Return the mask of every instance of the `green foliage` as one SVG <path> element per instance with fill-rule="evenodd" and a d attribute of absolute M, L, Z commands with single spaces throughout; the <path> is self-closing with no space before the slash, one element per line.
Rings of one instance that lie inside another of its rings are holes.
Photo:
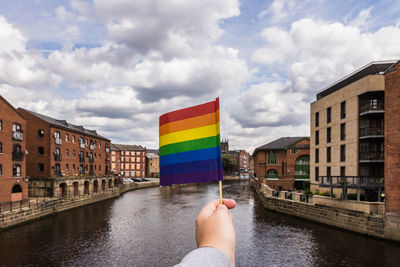
<path fill-rule="evenodd" d="M 237 166 L 236 168 L 237 163 L 236 161 L 231 155 L 227 154 L 223 154 L 222 157 L 222 164 L 224 172 L 225 173 L 231 173 L 236 170 Z"/>

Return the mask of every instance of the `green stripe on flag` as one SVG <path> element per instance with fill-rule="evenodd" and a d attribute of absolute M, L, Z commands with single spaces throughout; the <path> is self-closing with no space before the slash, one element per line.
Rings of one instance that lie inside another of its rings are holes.
<path fill-rule="evenodd" d="M 212 136 L 214 137 L 209 137 L 182 142 L 170 144 L 160 147 L 159 156 L 169 155 L 170 154 L 190 151 L 216 147 L 220 145 L 220 135 Z"/>

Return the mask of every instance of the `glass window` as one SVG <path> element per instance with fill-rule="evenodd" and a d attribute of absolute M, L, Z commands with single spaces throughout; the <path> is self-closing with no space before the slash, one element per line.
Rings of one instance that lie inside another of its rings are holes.
<path fill-rule="evenodd" d="M 319 181 L 319 167 L 315 167 L 315 181 Z"/>
<path fill-rule="evenodd" d="M 346 124 L 344 123 L 342 123 L 340 129 L 340 140 L 345 140 L 346 138 Z"/>
<path fill-rule="evenodd" d="M 15 164 L 14 166 L 13 164 L 13 176 L 16 177 L 20 177 L 21 175 L 21 166 L 19 164 Z"/>
<path fill-rule="evenodd" d="M 3 174 L 2 164 L 0 164 L 0 176 L 4 175 Z"/>
<path fill-rule="evenodd" d="M 42 129 L 38 130 L 38 134 L 39 138 L 43 138 L 44 136 L 44 131 L 45 130 Z"/>
<path fill-rule="evenodd" d="M 340 150 L 340 161 L 343 162 L 346 160 L 345 145 L 341 145 Z"/>
<path fill-rule="evenodd" d="M 69 157 L 69 149 L 66 149 L 65 153 L 66 151 L 66 157 Z"/>
<path fill-rule="evenodd" d="M 0 120 L 0 131 L 2 131 L 2 120 Z"/>
<path fill-rule="evenodd" d="M 328 127 L 327 130 L 327 143 L 330 143 L 331 141 L 331 127 Z"/>
<path fill-rule="evenodd" d="M 327 147 L 327 162 L 331 162 L 331 147 Z"/>
<path fill-rule="evenodd" d="M 38 163 L 38 170 L 39 172 L 43 172 L 44 170 L 44 164 L 40 163 L 39 165 Z"/>
<path fill-rule="evenodd" d="M 315 149 L 315 163 L 318 163 L 319 161 L 319 149 Z"/>
<path fill-rule="evenodd" d="M 72 151 L 72 157 L 75 158 L 76 156 L 76 152 L 74 148 Z"/>
<path fill-rule="evenodd" d="M 4 153 L 2 151 L 2 143 L 0 141 L 0 153 Z"/>
<path fill-rule="evenodd" d="M 276 153 L 273 151 L 269 151 L 268 154 L 268 164 L 276 164 L 277 162 L 276 157 Z"/>
<path fill-rule="evenodd" d="M 69 142 L 69 134 L 65 134 L 65 141 L 68 142 Z"/>
<path fill-rule="evenodd" d="M 344 101 L 342 102 L 341 103 L 341 119 L 345 118 L 346 116 L 346 102 Z"/>
<path fill-rule="evenodd" d="M 69 164 L 66 164 L 65 171 L 68 172 L 69 172 Z"/>
<path fill-rule="evenodd" d="M 315 145 L 319 145 L 319 131 L 315 131 Z"/>
<path fill-rule="evenodd" d="M 74 163 L 72 166 L 72 171 L 75 172 L 76 171 L 76 167 Z"/>
<path fill-rule="evenodd" d="M 72 136 L 72 142 L 75 143 L 76 139 L 76 137 L 74 136 Z"/>
<path fill-rule="evenodd" d="M 330 123 L 331 121 L 331 107 L 327 108 L 327 123 Z"/>
<path fill-rule="evenodd" d="M 59 139 L 60 137 L 60 132 L 56 131 L 54 134 L 55 139 Z"/>
<path fill-rule="evenodd" d="M 44 155 L 44 147 L 39 147 L 38 150 L 38 154 L 40 155 Z"/>
<path fill-rule="evenodd" d="M 22 128 L 21 130 L 21 125 L 17 123 L 14 123 L 13 126 L 13 132 L 21 132 Z"/>
<path fill-rule="evenodd" d="M 315 115 L 315 127 L 318 127 L 319 125 L 319 112 L 316 112 Z"/>

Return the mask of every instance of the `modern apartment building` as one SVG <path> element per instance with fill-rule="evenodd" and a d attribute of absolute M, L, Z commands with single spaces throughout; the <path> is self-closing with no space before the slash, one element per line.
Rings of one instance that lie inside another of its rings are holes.
<path fill-rule="evenodd" d="M 309 181 L 309 165 L 310 141 L 308 137 L 283 137 L 256 148 L 252 156 L 254 159 L 254 176 L 260 179 L 264 183 L 274 189 L 281 190 L 286 190 L 303 189 L 303 185 L 305 181 Z"/>
<path fill-rule="evenodd" d="M 18 201 L 27 199 L 28 195 L 28 185 L 26 175 L 26 159 L 25 155 L 26 147 L 26 141 L 25 137 L 26 127 L 26 121 L 23 115 L 18 111 L 0 95 L 0 202 Z"/>
<path fill-rule="evenodd" d="M 26 141 L 28 152 L 26 162 L 27 168 L 26 172 L 29 177 L 30 183 L 30 196 L 61 196 L 76 196 L 98 191 L 99 183 L 110 182 L 104 179 L 106 181 L 97 181 L 96 177 L 105 176 L 110 174 L 110 140 L 100 135 L 95 130 L 89 130 L 83 127 L 72 124 L 64 120 L 60 120 L 21 108 L 17 110 L 27 119 L 26 128 Z M 112 180 L 108 187 L 114 186 Z"/>
<path fill-rule="evenodd" d="M 111 167 L 114 174 L 121 177 L 130 178 L 144 178 L 146 170 L 146 149 L 141 146 L 137 145 L 115 144 L 111 144 Z"/>
<path fill-rule="evenodd" d="M 338 196 L 346 189 L 357 189 L 359 195 L 361 189 L 368 194 L 374 192 L 380 196 L 377 192 L 383 189 L 385 140 L 384 124 L 385 108 L 385 72 L 397 61 L 380 61 L 371 63 L 354 72 L 321 91 L 317 95 L 317 100 L 311 104 L 310 120 L 311 124 L 310 130 L 311 138 L 311 190 L 330 191 Z"/>

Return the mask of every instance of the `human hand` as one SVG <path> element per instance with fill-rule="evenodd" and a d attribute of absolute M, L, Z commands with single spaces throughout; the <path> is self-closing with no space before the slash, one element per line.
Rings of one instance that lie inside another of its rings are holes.
<path fill-rule="evenodd" d="M 216 248 L 226 254 L 235 267 L 235 258 L 236 236 L 233 224 L 233 215 L 227 210 L 236 207 L 236 202 L 231 199 L 223 199 L 223 204 L 219 205 L 219 199 L 212 201 L 203 208 L 196 219 L 196 240 L 198 248 L 205 247 L 207 246 Z"/>

